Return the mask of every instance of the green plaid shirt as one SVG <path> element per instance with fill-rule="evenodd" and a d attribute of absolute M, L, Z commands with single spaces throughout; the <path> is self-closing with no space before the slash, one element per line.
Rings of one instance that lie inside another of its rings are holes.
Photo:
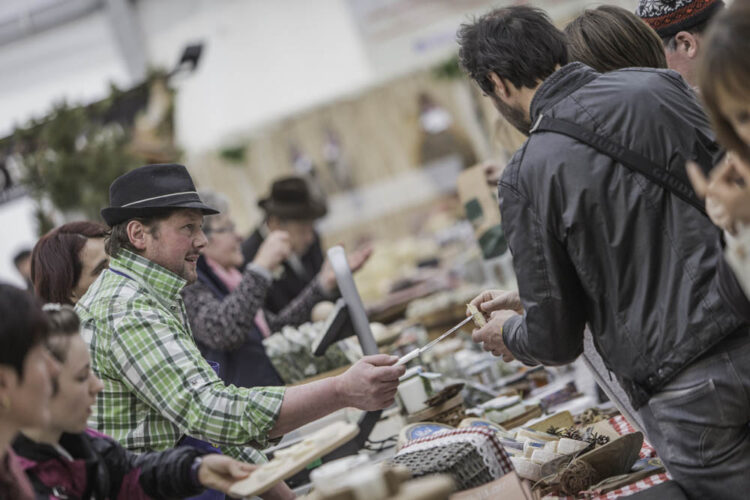
<path fill-rule="evenodd" d="M 187 281 L 162 267 L 132 252 L 121 250 L 78 303 L 76 309 L 81 319 L 83 339 L 88 343 L 92 358 L 92 369 L 105 383 L 89 422 L 92 427 L 111 436 L 131 451 L 140 452 L 172 448 L 184 434 L 220 445 L 228 455 L 250 462 L 263 462 L 266 457 L 250 445 L 265 446 L 268 434 L 277 419 L 284 394 L 284 387 L 246 389 L 224 385 L 196 347 L 180 292 Z"/>

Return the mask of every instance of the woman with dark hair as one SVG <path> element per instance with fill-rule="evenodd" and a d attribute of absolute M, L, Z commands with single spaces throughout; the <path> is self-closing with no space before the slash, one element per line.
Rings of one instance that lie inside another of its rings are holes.
<path fill-rule="evenodd" d="M 566 26 L 564 30 L 568 40 L 569 61 L 580 61 L 601 73 L 629 67 L 668 68 L 661 40 L 655 31 L 634 13 L 620 7 L 608 5 L 603 5 L 593 9 L 588 9 Z"/>
<path fill-rule="evenodd" d="M 137 455 L 126 450 L 113 439 L 86 428 L 86 423 L 97 395 L 104 386 L 91 370 L 88 348 L 79 334 L 79 318 L 70 305 L 48 304 L 44 306 L 51 329 L 48 347 L 60 364 L 56 391 L 49 403 L 50 419 L 42 424 L 36 422 L 25 425 L 12 445 L 37 494 L 45 498 L 82 498 L 99 500 L 121 498 L 133 499 L 148 498 L 181 498 L 199 494 L 206 486 L 226 492 L 230 486 L 250 473 L 255 467 L 218 454 L 210 454 L 192 447 L 181 447 L 160 452 L 153 452 Z"/>
<path fill-rule="evenodd" d="M 734 2 L 729 8 L 715 18 L 708 32 L 698 67 L 698 83 L 703 101 L 719 142 L 729 151 L 724 161 L 714 168 L 707 180 L 698 166 L 689 163 L 688 172 L 697 193 L 706 198 L 706 210 L 714 223 L 724 230 L 725 252 L 726 261 L 731 267 L 729 273 L 723 260 L 717 268 L 725 299 L 732 305 L 735 312 L 750 322 L 750 301 L 743 299 L 750 298 L 750 58 L 750 5 L 746 2 Z M 736 277 L 742 290 L 737 291 Z"/>
<path fill-rule="evenodd" d="M 108 267 L 109 259 L 104 250 L 104 239 L 108 231 L 105 225 L 87 221 L 79 221 L 65 224 L 49 232 L 38 241 L 32 252 L 31 275 L 36 294 L 46 302 L 66 304 L 74 304 L 78 301 L 101 272 Z"/>
<path fill-rule="evenodd" d="M 49 404 L 53 389 L 52 378 L 57 375 L 58 365 L 49 354 L 44 344 L 49 332 L 49 325 L 36 298 L 27 292 L 6 284 L 0 284 L 0 355 L 0 499 L 29 500 L 33 499 L 33 492 L 10 447 L 13 438 L 24 425 L 48 426 L 51 418 Z"/>

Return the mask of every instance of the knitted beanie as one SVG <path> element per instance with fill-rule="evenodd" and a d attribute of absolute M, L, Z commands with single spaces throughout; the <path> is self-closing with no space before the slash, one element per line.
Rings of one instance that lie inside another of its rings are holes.
<path fill-rule="evenodd" d="M 724 2 L 720 0 L 640 0 L 635 13 L 654 29 L 661 38 L 665 38 L 673 36 L 679 32 L 687 30 L 710 18 L 724 6 Z"/>

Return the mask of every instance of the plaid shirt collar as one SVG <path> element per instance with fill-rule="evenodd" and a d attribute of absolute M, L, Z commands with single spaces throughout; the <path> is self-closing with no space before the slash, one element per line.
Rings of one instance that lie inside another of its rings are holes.
<path fill-rule="evenodd" d="M 121 249 L 116 257 L 112 258 L 109 266 L 112 271 L 134 280 L 145 286 L 161 300 L 170 303 L 180 300 L 180 291 L 186 286 L 187 281 L 169 270 L 129 250 Z"/>

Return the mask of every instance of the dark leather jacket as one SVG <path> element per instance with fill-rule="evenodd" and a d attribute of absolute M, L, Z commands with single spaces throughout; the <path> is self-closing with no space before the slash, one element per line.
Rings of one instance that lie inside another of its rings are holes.
<path fill-rule="evenodd" d="M 73 462 L 63 457 L 53 446 L 33 441 L 21 434 L 14 440 L 13 447 L 22 467 L 30 479 L 38 498 L 68 500 L 87 499 L 105 500 L 125 499 L 132 500 L 154 498 L 180 498 L 193 496 L 202 492 L 204 488 L 195 486 L 191 477 L 191 467 L 195 458 L 206 453 L 190 447 L 181 447 L 160 452 L 153 452 L 137 455 L 126 450 L 112 439 L 92 430 L 77 434 L 63 434 L 59 444 L 73 457 Z"/>
<path fill-rule="evenodd" d="M 555 133 L 533 133 L 508 164 L 499 185 L 501 214 L 526 312 L 504 325 L 504 341 L 514 355 L 525 363 L 561 364 L 571 362 L 582 352 L 583 327 L 589 323 L 596 346 L 609 370 L 617 376 L 635 408 L 639 408 L 663 385 L 717 342 L 742 327 L 742 321 L 733 315 L 718 293 L 716 268 L 721 255 L 718 240 L 719 230 L 698 210 L 600 152 L 569 137 Z M 708 122 L 691 88 L 673 71 L 631 68 L 601 75 L 581 63 L 572 63 L 555 72 L 540 86 L 530 106 L 532 124 L 541 113 L 581 125 L 647 157 L 686 181 L 685 160 L 696 158 L 707 171 L 719 152 Z"/>

